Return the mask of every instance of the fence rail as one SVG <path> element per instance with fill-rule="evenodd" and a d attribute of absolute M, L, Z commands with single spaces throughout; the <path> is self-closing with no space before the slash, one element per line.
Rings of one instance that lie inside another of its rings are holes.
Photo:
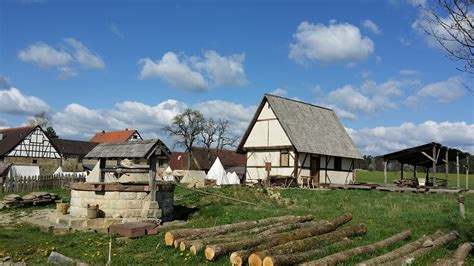
<path fill-rule="evenodd" d="M 36 176 L 24 176 L 4 177 L 0 177 L 0 190 L 2 193 L 7 192 L 27 192 L 43 190 L 48 189 L 56 189 L 63 188 L 70 183 L 77 182 L 85 182 L 85 175 L 69 174 L 58 174 L 60 175 Z"/>

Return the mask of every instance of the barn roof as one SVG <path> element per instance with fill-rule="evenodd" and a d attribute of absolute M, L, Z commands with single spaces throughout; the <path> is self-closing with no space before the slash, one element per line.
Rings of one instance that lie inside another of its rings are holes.
<path fill-rule="evenodd" d="M 300 152 L 326 155 L 359 159 L 363 158 L 347 132 L 340 122 L 333 110 L 303 102 L 272 95 L 266 93 L 254 117 L 239 146 L 239 151 L 243 151 L 243 146 L 248 137 L 253 126 L 255 124 L 259 114 L 266 102 L 268 102 L 286 134 L 297 151 Z"/>
<path fill-rule="evenodd" d="M 436 165 L 445 165 L 446 151 L 448 152 L 448 161 L 456 162 L 456 156 L 459 156 L 459 159 L 463 159 L 471 155 L 468 153 L 455 148 L 450 148 L 439 143 L 433 142 L 426 144 L 390 153 L 381 156 L 384 160 L 391 161 L 397 161 L 401 163 L 406 164 L 429 167 L 433 167 L 433 161 L 425 155 L 427 155 L 433 158 L 433 148 L 435 149 L 436 157 L 438 157 L 436 161 Z"/>
<path fill-rule="evenodd" d="M 74 140 L 60 139 L 51 139 L 52 143 L 57 147 L 59 153 L 63 155 L 79 155 L 84 156 L 88 154 L 91 150 L 99 144 L 99 143 L 95 142 L 83 141 Z"/>
<path fill-rule="evenodd" d="M 112 159 L 140 158 L 148 159 L 156 151 L 160 150 L 168 156 L 170 155 L 170 151 L 162 141 L 158 139 L 153 139 L 149 140 L 140 140 L 124 142 L 108 143 L 100 143 L 86 155 L 86 158 L 91 158 L 95 159 L 99 158 Z"/>
<path fill-rule="evenodd" d="M 91 139 L 90 141 L 92 142 L 107 143 L 117 142 L 121 142 L 129 140 L 131 136 L 135 133 L 139 133 L 135 130 L 131 130 L 125 129 L 127 130 L 113 131 L 107 132 L 105 131 L 99 132 L 94 135 Z"/>
<path fill-rule="evenodd" d="M 0 133 L 2 133 L 2 137 L 0 140 L 0 156 L 4 156 L 17 146 L 20 142 L 34 130 L 37 126 L 26 126 L 22 127 L 10 128 L 0 129 Z"/>

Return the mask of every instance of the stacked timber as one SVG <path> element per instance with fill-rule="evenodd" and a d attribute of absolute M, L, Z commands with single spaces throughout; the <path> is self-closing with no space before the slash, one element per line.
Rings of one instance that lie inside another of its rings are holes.
<path fill-rule="evenodd" d="M 58 199 L 58 195 L 54 193 L 44 192 L 32 192 L 22 197 L 16 194 L 10 194 L 5 196 L 1 205 L 6 208 L 13 207 L 37 205 L 54 203 Z"/>

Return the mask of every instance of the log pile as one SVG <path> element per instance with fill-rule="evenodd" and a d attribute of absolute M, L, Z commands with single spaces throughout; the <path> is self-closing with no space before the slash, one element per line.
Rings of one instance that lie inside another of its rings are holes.
<path fill-rule="evenodd" d="M 45 192 L 32 192 L 22 197 L 22 196 L 15 194 L 11 194 L 7 195 L 3 198 L 3 202 L 0 202 L 3 207 L 6 208 L 24 206 L 29 206 L 33 205 L 34 206 L 44 204 L 50 204 L 55 202 L 59 198 L 57 194 L 53 193 Z"/>
<path fill-rule="evenodd" d="M 408 238 L 412 235 L 411 231 L 404 231 L 377 242 L 361 246 L 346 248 L 351 242 L 350 237 L 363 236 L 367 231 L 367 227 L 363 224 L 343 226 L 352 220 L 352 215 L 348 213 L 327 221 L 313 221 L 311 216 L 282 216 L 204 228 L 192 228 L 171 230 L 165 233 L 165 244 L 182 251 L 189 250 L 191 255 L 198 255 L 203 254 L 208 261 L 213 261 L 222 256 L 228 256 L 232 265 L 271 266 L 276 265 L 335 265 L 341 263 L 347 263 L 352 257 L 364 254 L 371 254 Z M 387 253 L 360 263 L 357 265 L 404 265 L 412 262 L 434 250 L 443 246 L 457 238 L 457 232 L 451 232 L 447 234 L 438 231 L 432 235 L 419 238 Z M 447 265 L 451 262 L 463 262 L 473 247 L 471 243 L 464 243 L 451 257 L 438 262 L 438 265 Z"/>

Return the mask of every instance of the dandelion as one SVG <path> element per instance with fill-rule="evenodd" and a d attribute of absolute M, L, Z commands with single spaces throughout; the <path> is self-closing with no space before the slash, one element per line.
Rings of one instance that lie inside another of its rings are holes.
<path fill-rule="evenodd" d="M 186 256 L 190 256 L 190 253 L 187 253 Z"/>
<path fill-rule="evenodd" d="M 184 254 L 182 253 L 178 254 L 181 256 Z"/>

